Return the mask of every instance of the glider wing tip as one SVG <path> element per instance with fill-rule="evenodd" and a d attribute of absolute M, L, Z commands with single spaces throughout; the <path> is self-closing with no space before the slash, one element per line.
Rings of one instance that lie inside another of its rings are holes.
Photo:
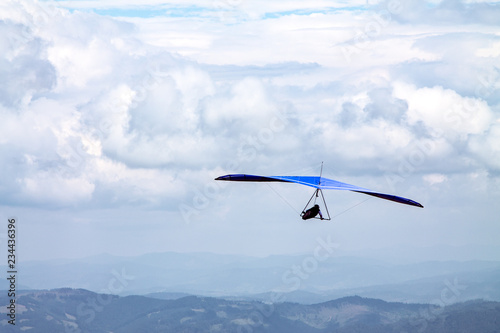
<path fill-rule="evenodd" d="M 424 208 L 424 206 L 418 202 L 411 200 L 410 204 L 417 207 Z"/>

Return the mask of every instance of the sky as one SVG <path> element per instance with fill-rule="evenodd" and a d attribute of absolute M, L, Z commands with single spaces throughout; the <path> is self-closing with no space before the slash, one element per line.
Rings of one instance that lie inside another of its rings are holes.
<path fill-rule="evenodd" d="M 134 256 L 151 252 L 208 252 L 262 256 L 313 252 L 322 238 L 332 240 L 344 253 L 380 249 L 468 247 L 477 259 L 488 259 L 488 250 L 500 245 L 500 3 L 479 1 L 334 1 L 262 0 L 112 1 L 5 1 L 0 4 L 0 217 L 3 221 L 0 238 L 5 243 L 8 217 L 18 221 L 18 255 L 25 260 L 78 258 L 105 253 L 121 256 Z M 302 221 L 298 215 L 314 190 L 294 184 L 221 183 L 213 178 L 234 172 L 263 175 L 319 175 L 323 162 L 323 176 L 386 193 L 408 197 L 426 206 L 420 209 L 351 192 L 324 191 L 332 221 Z"/>

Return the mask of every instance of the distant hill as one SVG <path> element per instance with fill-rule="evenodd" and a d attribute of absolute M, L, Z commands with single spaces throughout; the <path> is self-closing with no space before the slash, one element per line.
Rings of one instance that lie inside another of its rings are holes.
<path fill-rule="evenodd" d="M 200 295 L 214 297 L 236 296 L 240 299 L 267 301 L 269 293 L 279 291 L 287 294 L 287 301 L 310 304 L 356 294 L 360 296 L 394 301 L 420 303 L 439 303 L 442 291 L 447 288 L 447 283 L 457 283 L 464 287 L 452 302 L 461 302 L 472 299 L 500 301 L 500 261 L 433 261 L 406 263 L 393 263 L 370 258 L 338 256 L 327 257 L 320 260 L 311 255 L 276 255 L 263 258 L 233 255 L 225 255 L 205 253 L 178 253 L 168 252 L 148 254 L 136 257 L 120 257 L 104 255 L 80 259 L 25 262 L 21 263 L 18 289 L 54 289 L 62 286 L 118 295 L 146 295 L 154 293 L 154 297 L 169 299 L 187 295 Z M 8 281 L 0 278 L 0 289 L 8 289 Z M 7 271 L 6 266 L 0 266 L 1 271 Z M 171 294 L 165 295 L 157 294 L 165 291 Z"/>
<path fill-rule="evenodd" d="M 16 326 L 9 325 L 6 319 L 0 320 L 0 332 L 11 332 L 30 331 L 40 333 L 73 332 L 91 333 L 110 332 L 118 333 L 133 332 L 239 332 L 309 333 L 336 332 L 340 333 L 363 332 L 410 332 L 480 332 L 484 333 L 500 331 L 500 302 L 472 301 L 441 307 L 436 305 L 399 303 L 359 297 L 346 297 L 321 303 L 308 305 L 287 302 L 265 303 L 257 301 L 231 300 L 207 297 L 188 296 L 173 300 L 164 300 L 141 296 L 120 296 L 100 294 L 81 289 L 65 289 L 20 292 L 17 301 Z M 8 299 L 6 293 L 2 292 L 0 297 L 1 311 L 4 317 Z M 280 295 L 276 294 L 272 297 L 279 302 Z"/>

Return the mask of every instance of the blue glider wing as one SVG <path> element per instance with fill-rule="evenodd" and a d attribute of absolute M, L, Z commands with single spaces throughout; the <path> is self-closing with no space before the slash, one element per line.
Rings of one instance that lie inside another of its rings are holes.
<path fill-rule="evenodd" d="M 262 176 L 242 174 L 229 174 L 231 175 L 220 176 L 214 180 L 233 181 L 264 182 L 284 182 L 295 183 L 312 187 L 319 189 L 346 190 L 357 192 L 400 203 L 423 208 L 423 205 L 413 200 L 398 196 L 381 193 L 368 189 L 345 183 L 322 177 L 312 176 Z"/>

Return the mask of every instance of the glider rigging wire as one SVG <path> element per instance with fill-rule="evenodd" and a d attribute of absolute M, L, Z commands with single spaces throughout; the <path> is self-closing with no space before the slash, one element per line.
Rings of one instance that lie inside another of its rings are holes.
<path fill-rule="evenodd" d="M 300 215 L 300 212 L 288 201 L 277 191 L 269 184 L 266 184 L 268 187 L 290 207 L 294 210 L 294 212 Z"/>
<path fill-rule="evenodd" d="M 316 200 L 320 195 L 327 213 L 326 221 L 331 219 L 328 210 L 325 199 L 323 194 L 323 190 L 346 190 L 369 195 L 407 205 L 423 208 L 423 205 L 413 200 L 395 195 L 387 194 L 375 191 L 365 188 L 341 182 L 331 179 L 322 177 L 323 163 L 322 163 L 319 177 L 315 176 L 264 176 L 245 174 L 231 174 L 218 177 L 214 180 L 225 181 L 254 182 L 282 182 L 299 184 L 315 188 L 315 191 L 309 200 L 301 215 L 303 219 L 315 218 L 318 213 L 323 220 L 318 204 L 316 206 Z M 306 211 L 306 209 L 314 197 L 315 206 Z M 282 196 L 270 187 L 275 193 L 291 206 Z M 347 210 L 358 206 L 356 205 Z M 343 212 L 336 215 L 337 216 L 343 213 Z"/>

